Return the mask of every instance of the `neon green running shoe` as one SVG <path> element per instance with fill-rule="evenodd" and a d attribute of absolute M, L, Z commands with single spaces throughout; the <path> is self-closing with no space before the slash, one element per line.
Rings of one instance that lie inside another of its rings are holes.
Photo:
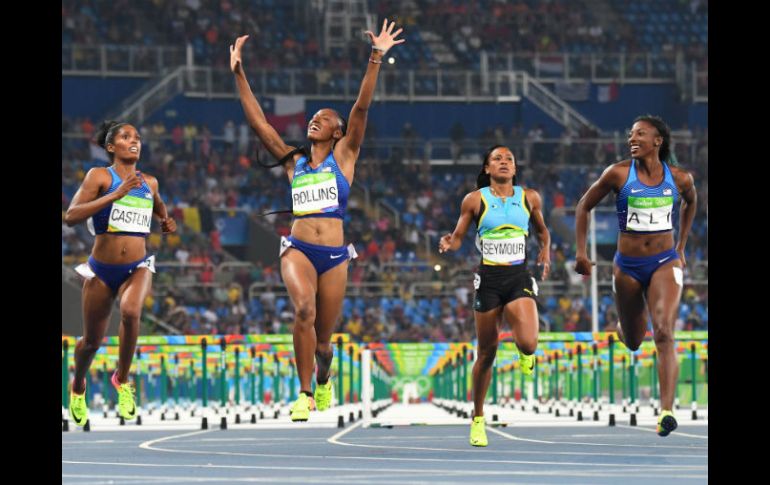
<path fill-rule="evenodd" d="M 136 416 L 135 396 L 134 395 L 135 391 L 133 387 L 130 383 L 119 383 L 117 376 L 117 372 L 115 372 L 111 378 L 111 382 L 118 392 L 118 414 L 126 420 L 133 420 Z"/>
<path fill-rule="evenodd" d="M 70 392 L 69 412 L 70 416 L 75 424 L 78 426 L 84 426 L 88 420 L 88 413 L 89 411 L 86 403 L 85 392 L 82 394 L 77 394 L 74 392 Z"/>
<path fill-rule="evenodd" d="M 303 393 L 300 393 L 299 397 L 292 406 L 290 416 L 292 421 L 308 421 L 310 411 L 315 408 L 315 403 L 313 397 L 310 397 Z"/>
<path fill-rule="evenodd" d="M 530 355 L 525 355 L 519 351 L 519 356 L 520 368 L 522 373 L 527 376 L 532 375 L 535 366 L 536 360 L 534 354 Z"/>
<path fill-rule="evenodd" d="M 314 398 L 316 405 L 318 411 L 323 411 L 329 408 L 331 403 L 333 393 L 332 388 L 333 390 L 331 381 L 329 381 L 325 384 L 318 384 L 315 389 L 314 394 Z"/>
<path fill-rule="evenodd" d="M 470 438 L 470 445 L 478 447 L 486 447 L 488 444 L 485 428 L 485 419 L 482 415 L 478 417 L 474 417 L 471 425 Z"/>
<path fill-rule="evenodd" d="M 676 429 L 678 425 L 672 411 L 668 410 L 663 410 L 660 415 L 658 420 L 657 427 L 657 431 L 658 435 L 663 437 L 667 436 Z"/>

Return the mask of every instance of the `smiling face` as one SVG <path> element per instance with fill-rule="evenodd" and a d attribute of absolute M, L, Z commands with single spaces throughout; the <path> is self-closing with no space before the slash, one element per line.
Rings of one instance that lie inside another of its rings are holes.
<path fill-rule="evenodd" d="M 334 111 L 330 109 L 321 109 L 312 117 L 308 125 L 307 136 L 311 142 L 332 140 L 330 139 L 338 140 L 343 136 L 340 119 Z"/>
<path fill-rule="evenodd" d="M 663 141 L 663 137 L 658 132 L 656 128 L 648 122 L 644 121 L 637 121 L 633 126 L 628 135 L 628 145 L 630 149 L 631 156 L 636 159 L 642 159 L 655 154 L 658 150 Z"/>
<path fill-rule="evenodd" d="M 110 143 L 107 143 L 106 147 L 107 151 L 113 155 L 113 158 L 128 162 L 135 162 L 139 159 L 141 151 L 141 138 L 136 128 L 127 124 L 120 127 Z"/>
<path fill-rule="evenodd" d="M 491 178 L 500 181 L 511 181 L 516 174 L 515 158 L 510 149 L 506 147 L 500 147 L 493 150 L 488 157 L 488 162 L 485 167 L 485 172 L 489 174 Z"/>

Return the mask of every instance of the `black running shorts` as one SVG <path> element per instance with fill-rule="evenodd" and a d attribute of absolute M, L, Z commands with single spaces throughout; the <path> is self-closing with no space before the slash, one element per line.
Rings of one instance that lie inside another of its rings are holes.
<path fill-rule="evenodd" d="M 476 289 L 474 299 L 474 310 L 480 312 L 486 312 L 506 304 L 520 297 L 527 297 L 535 299 L 538 293 L 538 286 L 533 276 L 523 265 L 511 266 L 492 266 L 482 265 L 474 278 L 474 288 Z"/>

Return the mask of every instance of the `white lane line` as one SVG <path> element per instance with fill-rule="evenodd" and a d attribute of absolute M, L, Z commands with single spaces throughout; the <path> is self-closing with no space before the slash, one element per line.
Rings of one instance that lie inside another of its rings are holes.
<path fill-rule="evenodd" d="M 517 437 L 513 435 L 499 431 L 492 427 L 487 426 L 486 429 L 491 432 L 498 434 L 511 440 L 517 441 L 521 441 L 537 443 L 544 444 L 560 444 L 560 443 L 552 441 L 538 440 L 526 438 Z"/>
<path fill-rule="evenodd" d="M 545 444 L 570 445 L 589 446 L 600 446 L 617 447 L 640 448 L 663 449 L 672 449 L 681 450 L 683 446 L 663 445 L 645 445 L 625 444 L 603 443 L 578 442 L 564 441 L 548 441 L 525 438 L 518 437 L 501 431 L 492 427 L 487 426 L 487 430 L 501 435 L 513 440 L 531 442 Z M 616 425 L 619 427 L 634 429 L 638 429 L 655 432 L 654 430 L 623 425 Z M 702 436 L 685 434 L 686 433 L 678 433 L 679 435 L 699 438 L 703 438 Z M 707 451 L 708 447 L 698 446 L 694 447 L 687 447 L 687 449 L 703 449 Z M 605 436 L 614 436 L 620 438 L 622 436 L 614 435 L 602 435 Z"/>
<path fill-rule="evenodd" d="M 105 462 L 74 462 L 62 461 L 66 463 L 86 464 L 93 465 L 143 467 L 166 468 L 228 469 L 251 470 L 310 471 L 373 473 L 398 473 L 427 475 L 438 474 L 449 476 L 483 475 L 492 476 L 500 476 L 515 475 L 520 476 L 603 477 L 628 477 L 629 470 L 617 471 L 603 471 L 599 472 L 571 470 L 560 471 L 546 470 L 470 470 L 462 471 L 458 470 L 414 468 L 364 468 L 358 467 L 352 468 L 322 467 L 304 467 L 227 465 L 163 464 Z M 683 478 L 704 478 L 708 476 L 694 473 L 675 474 L 651 471 L 645 473 L 645 477 L 668 478 L 678 477 Z M 222 478 L 216 477 L 191 477 L 185 474 L 184 479 L 189 481 L 222 480 L 248 480 L 254 477 L 245 477 L 241 478 L 233 477 Z M 87 477 L 120 477 L 111 473 L 110 475 L 76 475 Z M 134 475 L 123 475 L 122 477 L 137 479 L 144 476 Z M 648 469 L 646 464 L 637 470 L 641 473 Z M 287 477 L 272 477 L 271 480 L 287 480 Z M 323 475 L 323 482 L 329 483 L 329 475 Z M 157 478 L 171 479 L 171 476 L 157 476 Z M 305 476 L 296 478 L 298 480 L 309 480 Z M 62 474 L 62 476 L 77 476 L 70 474 Z"/>
<path fill-rule="evenodd" d="M 160 448 L 154 445 L 168 440 L 210 432 L 212 430 L 203 430 L 194 432 L 168 436 L 140 443 L 139 447 L 145 449 L 172 453 L 235 456 L 243 456 L 273 458 L 284 458 L 297 459 L 295 454 L 275 454 L 183 449 Z M 462 460 L 468 463 L 495 463 L 564 466 L 631 467 L 637 467 L 640 465 L 632 464 L 598 463 L 537 461 L 517 460 Z M 342 446 L 372 448 L 387 448 L 399 450 L 445 451 L 454 452 L 484 452 L 484 450 L 432 448 L 375 446 L 340 442 L 339 438 L 359 427 L 363 423 L 360 421 L 350 427 L 339 432 L 328 439 L 329 443 Z M 456 463 L 457 459 L 425 458 L 375 457 L 371 456 L 332 456 L 326 454 L 322 455 L 303 455 L 303 458 L 314 458 L 348 460 L 392 461 Z M 645 467 L 676 469 L 704 469 L 704 466 L 694 465 L 655 465 L 649 464 Z"/>
<path fill-rule="evenodd" d="M 327 442 L 334 444 L 342 444 L 337 442 L 338 439 L 348 433 L 359 427 L 363 424 L 363 421 L 359 421 L 352 426 L 337 433 L 331 437 L 327 439 Z"/>
<path fill-rule="evenodd" d="M 91 441 L 87 440 L 65 440 L 62 444 L 87 444 L 110 443 L 130 443 L 135 442 L 129 440 L 125 441 L 107 440 L 95 440 Z"/>
<path fill-rule="evenodd" d="M 699 439 L 708 440 L 708 436 L 698 435 L 680 432 L 678 431 L 674 431 L 668 436 L 679 436 L 695 438 Z M 650 432 L 657 434 L 657 429 L 650 429 L 642 427 L 623 425 L 616 425 L 619 427 L 637 430 L 641 431 Z"/>
<path fill-rule="evenodd" d="M 567 466 L 583 466 L 620 467 L 629 468 L 638 467 L 638 471 L 642 472 L 652 467 L 670 469 L 705 469 L 707 466 L 691 465 L 652 465 L 601 463 L 588 463 L 512 460 L 462 460 L 463 463 L 517 464 L 534 465 Z M 427 458 L 385 457 L 363 456 L 335 456 L 327 454 L 319 455 L 311 455 L 303 454 L 301 458 L 315 458 L 327 460 L 333 459 L 340 460 L 352 460 L 420 462 L 457 463 L 458 459 Z M 298 459 L 296 454 L 273 454 L 261 453 L 227 452 L 204 450 L 187 450 L 169 449 L 154 447 L 144 447 L 156 451 L 160 451 L 173 453 L 211 455 L 260 457 L 269 458 L 281 458 Z M 464 453 L 484 450 L 475 450 L 443 449 L 439 451 L 455 451 Z M 361 446 L 336 441 L 334 444 L 357 447 Z M 68 461 L 65 463 L 78 463 L 80 462 Z"/>
<path fill-rule="evenodd" d="M 169 440 L 188 436 L 192 436 L 200 434 L 208 433 L 212 431 L 211 429 L 207 430 L 201 430 L 193 432 L 174 435 L 164 437 L 152 440 L 146 441 L 140 444 L 139 443 L 139 448 L 148 449 L 153 449 L 152 446 L 156 443 L 158 443 Z"/>
<path fill-rule="evenodd" d="M 293 441 L 320 440 L 326 440 L 326 437 L 295 437 L 293 438 L 204 438 L 198 441 L 205 442 L 267 442 L 282 441 L 289 442 Z"/>
<path fill-rule="evenodd" d="M 345 446 L 379 449 L 383 449 L 404 450 L 454 452 L 489 453 L 485 450 L 475 448 L 461 449 L 405 446 L 372 445 L 341 442 L 336 440 L 329 443 Z M 600 456 L 605 457 L 609 456 L 607 452 L 578 452 L 543 450 L 532 451 L 526 450 L 502 450 L 495 452 L 503 454 L 521 455 L 530 454 L 541 455 L 545 453 L 552 455 Z M 706 454 L 682 454 L 674 455 L 666 453 L 664 457 L 679 458 L 698 458 L 706 460 L 709 456 Z M 654 455 L 647 453 L 612 453 L 610 456 L 636 457 L 649 458 Z M 490 431 L 494 432 L 513 440 L 534 441 L 541 443 L 548 443 L 561 444 L 557 442 L 546 442 L 526 439 L 522 439 L 491 429 Z"/>

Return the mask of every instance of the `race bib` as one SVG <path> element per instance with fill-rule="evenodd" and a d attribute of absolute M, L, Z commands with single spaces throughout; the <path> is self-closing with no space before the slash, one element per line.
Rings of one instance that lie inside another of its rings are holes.
<path fill-rule="evenodd" d="M 626 230 L 633 231 L 648 232 L 670 230 L 673 228 L 672 220 L 673 202 L 673 197 L 634 197 L 628 196 L 628 209 L 626 225 Z"/>
<path fill-rule="evenodd" d="M 336 175 L 331 172 L 308 174 L 299 177 L 295 177 L 292 182 L 292 200 L 293 214 L 298 216 L 317 213 L 332 212 L 339 208 L 338 197 L 338 189 L 336 181 Z"/>
<path fill-rule="evenodd" d="M 144 198 L 127 195 L 113 203 L 109 215 L 107 232 L 120 232 L 149 233 L 152 218 L 153 208 L 153 199 Z"/>
<path fill-rule="evenodd" d="M 483 264 L 502 265 L 511 265 L 518 264 L 524 261 L 526 245 L 526 239 L 523 235 L 515 237 L 498 237 L 493 235 L 481 238 L 481 249 Z"/>

